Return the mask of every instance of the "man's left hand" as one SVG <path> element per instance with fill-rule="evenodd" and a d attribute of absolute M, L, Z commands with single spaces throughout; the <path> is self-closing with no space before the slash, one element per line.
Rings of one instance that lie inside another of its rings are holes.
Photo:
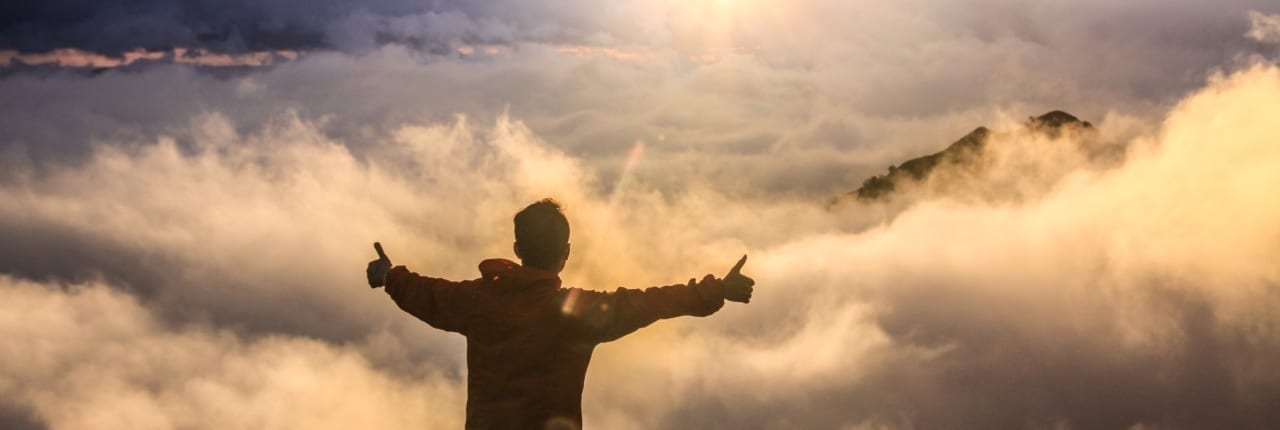
<path fill-rule="evenodd" d="M 753 279 L 742 274 L 741 271 L 747 260 L 747 256 L 745 254 L 723 279 L 723 284 L 725 299 L 728 300 L 743 303 L 749 303 L 753 292 L 753 287 L 755 283 Z"/>

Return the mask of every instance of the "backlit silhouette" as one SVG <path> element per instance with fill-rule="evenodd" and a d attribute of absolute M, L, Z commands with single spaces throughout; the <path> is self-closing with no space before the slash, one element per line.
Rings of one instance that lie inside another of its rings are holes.
<path fill-rule="evenodd" d="M 479 263 L 481 278 L 459 282 L 419 275 L 402 266 L 394 267 L 379 243 L 373 244 L 380 258 L 369 263 L 367 273 L 370 287 L 383 287 L 400 308 L 436 328 L 467 336 L 468 394 L 466 417 L 468 429 L 575 429 L 581 427 L 581 396 L 587 368 L 595 345 L 619 338 L 659 320 L 685 315 L 706 316 L 718 311 L 726 300 L 747 303 L 751 298 L 754 281 L 739 272 L 747 260 L 745 254 L 723 279 L 709 274 L 699 281 L 642 289 L 619 288 L 609 293 L 562 287 L 559 276 L 570 254 L 569 225 L 557 202 L 548 199 L 533 203 L 515 215 L 515 252 L 522 264 L 503 259 L 489 259 Z"/>

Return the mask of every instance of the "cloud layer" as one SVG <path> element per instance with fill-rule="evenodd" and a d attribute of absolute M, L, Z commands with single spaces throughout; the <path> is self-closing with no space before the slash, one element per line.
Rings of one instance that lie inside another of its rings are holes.
<path fill-rule="evenodd" d="M 831 1 L 531 2 L 88 2 L 74 7 L 0 5 L 0 58 L 66 48 L 108 62 L 142 49 L 255 55 L 275 49 L 304 54 L 268 67 L 231 71 L 145 60 L 103 71 L 14 66 L 0 73 L 0 324 L 0 428 L 244 428 L 459 427 L 464 406 L 465 346 L 461 337 L 431 330 L 364 285 L 360 272 L 379 239 L 395 262 L 437 276 L 471 279 L 481 258 L 510 255 L 511 214 L 533 200 L 553 195 L 565 203 L 574 231 L 566 284 L 597 289 L 665 284 L 724 270 L 747 252 L 758 299 L 707 318 L 666 321 L 596 350 L 583 400 L 587 426 L 594 428 L 1268 428 L 1279 422 L 1280 374 L 1272 363 L 1280 353 L 1280 207 L 1273 202 L 1280 179 L 1280 134 L 1271 123 L 1280 109 L 1280 68 L 1272 64 L 1275 5 L 1267 1 L 915 1 L 880 3 Z M 1123 149 L 1123 160 L 1098 165 L 1079 152 L 1076 138 L 999 133 L 985 182 L 957 193 L 918 193 L 888 205 L 825 206 L 827 200 L 891 164 L 937 150 L 980 124 L 1003 130 L 1049 109 L 1065 109 L 1099 125 L 1098 141 Z"/>
<path fill-rule="evenodd" d="M 24 426 L 56 428 L 259 428 L 263 429 L 376 427 L 385 428 L 423 427 L 460 428 L 465 397 L 458 383 L 433 371 L 415 376 L 408 373 L 392 374 L 372 367 L 362 350 L 299 337 L 268 337 L 250 341 L 225 330 L 205 326 L 171 327 L 154 320 L 146 309 L 126 294 L 100 284 L 40 285 L 7 277 L 0 278 L 5 320 L 0 328 L 8 341 L 0 351 L 0 365 L 7 373 L 0 388 L 6 406 L 25 411 Z M 14 422 L 5 422 L 5 428 L 15 428 Z"/>
<path fill-rule="evenodd" d="M 1267 197 L 1280 179 L 1278 137 L 1268 120 L 1280 99 L 1280 69 L 1258 66 L 1217 80 L 1173 108 L 1157 132 L 1134 140 L 1127 163 L 1112 170 L 1081 169 L 1036 198 L 1020 204 L 925 200 L 881 224 L 804 201 L 737 199 L 705 186 L 665 194 L 639 185 L 601 188 L 596 170 L 539 139 L 518 121 L 432 123 L 404 126 L 359 157 L 303 119 L 278 118 L 260 131 L 242 135 L 224 114 L 202 115 L 186 125 L 187 147 L 165 137 L 100 145 L 84 162 L 11 173 L 0 188 L 0 230 L 5 236 L 4 272 L 41 282 L 3 279 L 5 345 L 1 386 L 14 420 L 57 428 L 106 427 L 122 422 L 168 427 L 290 428 L 375 422 L 456 425 L 461 407 L 462 341 L 399 314 L 380 292 L 362 287 L 359 273 L 372 239 L 381 239 L 394 259 L 415 269 L 456 278 L 472 277 L 478 259 L 508 253 L 510 212 L 532 199 L 553 194 L 566 202 L 574 227 L 575 254 L 566 282 L 593 288 L 641 286 L 723 271 L 739 252 L 751 252 L 759 299 L 704 320 L 672 320 L 599 350 L 588 379 L 585 406 L 589 426 L 614 428 L 763 426 L 776 428 L 889 427 L 1262 427 L 1275 422 L 1280 378 L 1270 361 L 1280 350 L 1277 302 L 1280 213 Z"/>

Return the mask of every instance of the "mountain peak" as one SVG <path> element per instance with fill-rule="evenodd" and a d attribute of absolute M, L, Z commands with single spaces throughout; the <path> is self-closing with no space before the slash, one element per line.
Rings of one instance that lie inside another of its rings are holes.
<path fill-rule="evenodd" d="M 1086 121 L 1081 120 L 1075 116 L 1060 110 L 1055 110 L 1039 116 L 1030 118 L 1028 122 L 1028 126 L 1036 128 L 1042 128 L 1059 129 L 1067 125 L 1078 126 L 1084 128 L 1093 128 L 1092 124 Z"/>
<path fill-rule="evenodd" d="M 891 194 L 900 186 L 908 182 L 924 180 L 935 168 L 944 163 L 971 163 L 980 159 L 984 148 L 993 132 L 985 127 L 979 127 L 939 152 L 912 159 L 895 166 L 890 166 L 887 174 L 874 176 L 864 181 L 862 186 L 848 194 L 864 201 L 880 199 Z M 1025 126 L 1029 130 L 1057 137 L 1066 128 L 1093 130 L 1092 124 L 1064 111 L 1054 110 L 1039 116 L 1029 118 Z"/>

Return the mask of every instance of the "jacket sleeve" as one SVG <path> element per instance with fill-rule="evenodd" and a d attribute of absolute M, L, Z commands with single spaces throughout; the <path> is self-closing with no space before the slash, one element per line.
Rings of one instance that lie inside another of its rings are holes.
<path fill-rule="evenodd" d="M 476 299 L 475 289 L 477 286 L 475 281 L 458 282 L 419 275 L 410 271 L 405 266 L 398 266 L 388 271 L 385 290 L 400 308 L 432 326 L 443 330 L 467 334 L 470 317 L 474 308 Z"/>
<path fill-rule="evenodd" d="M 722 281 L 715 279 L 695 283 L 646 288 L 642 290 L 621 288 L 611 292 L 588 291 L 573 289 L 565 299 L 576 303 L 566 303 L 566 308 L 572 308 L 591 327 L 596 342 L 606 342 L 614 340 L 647 326 L 658 320 L 687 315 L 696 316 L 707 316 L 719 310 L 724 304 Z"/>

